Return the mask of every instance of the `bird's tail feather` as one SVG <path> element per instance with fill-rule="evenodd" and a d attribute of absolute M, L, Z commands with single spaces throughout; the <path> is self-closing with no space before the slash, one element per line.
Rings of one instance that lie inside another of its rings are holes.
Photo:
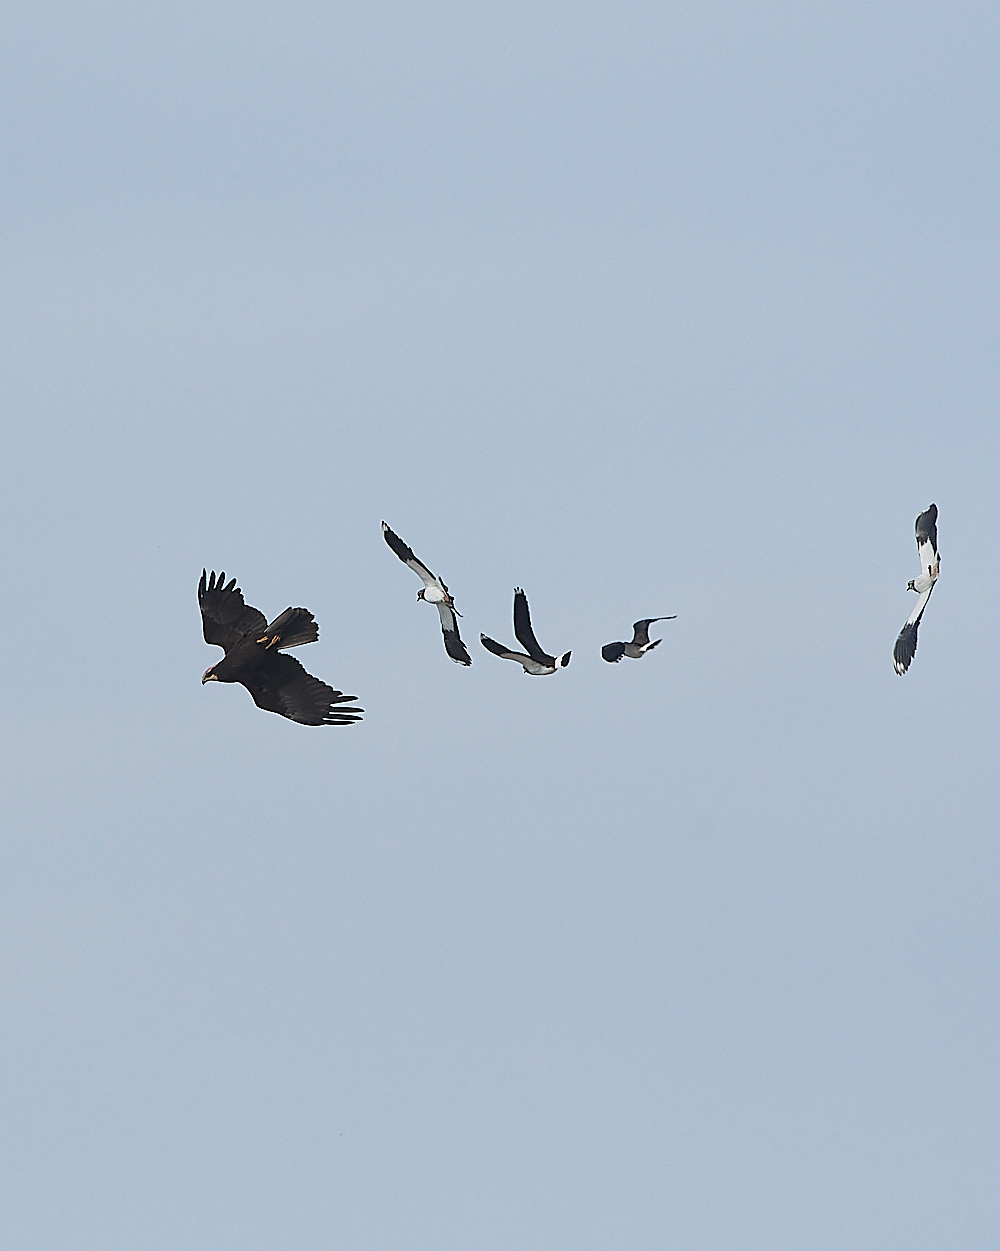
<path fill-rule="evenodd" d="M 266 627 L 265 637 L 276 641 L 267 645 L 282 650 L 317 641 L 319 635 L 318 626 L 312 613 L 305 609 L 289 607 Z"/>

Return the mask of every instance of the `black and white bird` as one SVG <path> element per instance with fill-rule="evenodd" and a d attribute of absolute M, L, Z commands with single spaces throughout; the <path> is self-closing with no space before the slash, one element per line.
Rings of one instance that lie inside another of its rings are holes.
<path fill-rule="evenodd" d="M 610 663 L 617 663 L 624 656 L 640 660 L 649 651 L 658 646 L 663 639 L 649 640 L 649 625 L 659 621 L 676 619 L 676 614 L 669 616 L 639 620 L 633 624 L 633 639 L 629 642 L 612 642 L 602 647 L 601 653 L 604 660 Z"/>
<path fill-rule="evenodd" d="M 525 592 L 520 588 L 515 588 L 513 609 L 514 631 L 516 638 L 526 650 L 526 654 L 510 650 L 482 633 L 480 642 L 489 651 L 499 657 L 521 663 L 526 674 L 537 676 L 553 674 L 559 669 L 569 665 L 571 654 L 570 650 L 557 657 L 545 653 L 539 645 L 532 629 L 528 604 Z"/>
<path fill-rule="evenodd" d="M 894 666 L 897 674 L 902 675 L 906 673 L 914 657 L 917 646 L 918 628 L 924 611 L 939 574 L 940 558 L 937 546 L 937 506 L 933 503 L 916 518 L 915 533 L 921 567 L 920 575 L 908 583 L 907 589 L 916 592 L 918 596 L 916 605 L 902 628 L 894 646 L 893 655 Z"/>
<path fill-rule="evenodd" d="M 472 661 L 467 649 L 460 637 L 457 620 L 459 615 L 447 586 L 439 576 L 434 574 L 416 557 L 411 548 L 402 541 L 383 520 L 382 529 L 385 541 L 398 558 L 419 576 L 425 586 L 417 593 L 417 599 L 436 605 L 440 617 L 445 649 L 449 657 L 458 664 L 470 666 Z"/>

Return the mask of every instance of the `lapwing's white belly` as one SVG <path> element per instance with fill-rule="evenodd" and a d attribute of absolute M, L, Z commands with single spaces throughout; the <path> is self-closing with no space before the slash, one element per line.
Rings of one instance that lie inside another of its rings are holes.
<path fill-rule="evenodd" d="M 530 675 L 535 676 L 550 675 L 555 672 L 554 667 L 542 664 L 533 660 L 526 660 L 521 662 L 526 672 Z"/>
<path fill-rule="evenodd" d="M 923 573 L 915 579 L 913 585 L 916 592 L 920 594 L 927 590 L 933 585 L 936 578 L 927 573 Z"/>

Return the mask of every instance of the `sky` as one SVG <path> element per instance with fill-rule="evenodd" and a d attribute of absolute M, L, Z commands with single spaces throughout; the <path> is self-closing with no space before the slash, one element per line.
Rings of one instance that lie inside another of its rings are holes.
<path fill-rule="evenodd" d="M 0 563 L 6 620 L 0 763 L 0 1243 L 24 1251 L 467 1251 L 794 1251 L 998 1246 L 998 820 L 995 521 L 1000 450 L 997 377 L 999 14 L 991 3 L 309 3 L 13 3 L 6 7 L 0 70 L 3 421 L 0 425 Z M 256 709 L 242 687 L 199 683 L 220 652 L 203 643 L 196 591 L 202 568 L 226 571 L 269 619 L 291 604 L 316 613 L 321 640 L 296 654 L 313 674 L 358 697 L 366 718 L 353 728 L 306 728 Z M 942 572 L 907 676 L 893 673 L 892 644 L 913 603 L 915 515 L 937 502 Z M 454 591 L 473 667 L 448 662 L 434 611 L 380 537 L 383 518 Z M 542 646 L 573 653 L 570 668 L 542 681 L 484 652 L 478 632 L 510 642 L 512 587 L 525 587 Z M 661 646 L 640 662 L 602 663 L 599 650 L 641 617 L 664 615 Z"/>

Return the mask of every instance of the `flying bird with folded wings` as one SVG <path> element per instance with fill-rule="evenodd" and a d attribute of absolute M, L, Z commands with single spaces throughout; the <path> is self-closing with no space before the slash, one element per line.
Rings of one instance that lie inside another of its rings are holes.
<path fill-rule="evenodd" d="M 918 600 L 902 629 L 894 645 L 893 660 L 896 673 L 901 676 L 906 673 L 914 657 L 917 646 L 918 628 L 923 614 L 939 575 L 940 559 L 937 544 L 937 506 L 933 503 L 917 517 L 915 524 L 915 535 L 921 567 L 920 575 L 908 583 L 907 588 L 918 594 Z"/>
<path fill-rule="evenodd" d="M 400 560 L 419 576 L 424 586 L 417 594 L 417 600 L 433 604 L 438 609 L 446 654 L 455 662 L 464 666 L 470 666 L 472 661 L 467 649 L 460 636 L 457 619 L 460 615 L 447 586 L 439 576 L 433 573 L 416 557 L 411 548 L 397 536 L 383 520 L 382 525 L 383 536 L 387 544 Z"/>
<path fill-rule="evenodd" d="M 358 698 L 335 689 L 308 673 L 297 660 L 282 651 L 318 640 L 319 630 L 313 614 L 304 608 L 287 608 L 270 624 L 258 609 L 247 605 L 234 577 L 227 584 L 225 573 L 208 575 L 203 569 L 198 592 L 205 642 L 225 649 L 224 658 L 205 670 L 201 684 L 213 681 L 244 684 L 257 706 L 304 725 L 349 725 L 361 719 L 363 708 L 338 706 Z"/>
<path fill-rule="evenodd" d="M 570 663 L 571 651 L 555 656 L 545 653 L 538 643 L 532 628 L 528 603 L 525 593 L 522 588 L 515 588 L 513 610 L 514 632 L 517 639 L 525 649 L 524 653 L 510 650 L 488 636 L 481 634 L 481 643 L 488 651 L 501 658 L 518 662 L 522 665 L 525 673 L 533 676 L 554 674 L 559 668 L 565 668 Z"/>

